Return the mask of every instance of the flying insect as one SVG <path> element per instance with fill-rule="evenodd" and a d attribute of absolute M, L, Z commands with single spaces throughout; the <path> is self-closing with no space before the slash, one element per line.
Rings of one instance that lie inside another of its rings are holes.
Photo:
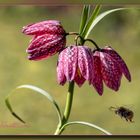
<path fill-rule="evenodd" d="M 115 114 L 119 115 L 121 118 L 125 118 L 126 121 L 135 122 L 132 120 L 134 116 L 134 112 L 131 110 L 122 106 L 118 107 L 112 107 L 112 105 L 109 109 L 115 112 Z"/>

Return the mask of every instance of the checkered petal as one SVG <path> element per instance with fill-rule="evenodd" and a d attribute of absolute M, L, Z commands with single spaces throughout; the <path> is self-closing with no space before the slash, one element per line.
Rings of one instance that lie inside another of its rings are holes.
<path fill-rule="evenodd" d="M 64 55 L 62 54 L 65 54 L 61 52 L 59 55 L 57 67 L 57 79 L 59 84 L 64 85 L 66 81 L 66 78 L 64 72 Z"/>
<path fill-rule="evenodd" d="M 64 53 L 64 71 L 67 81 L 71 81 L 74 80 L 75 75 L 77 67 L 78 55 L 78 47 L 76 46 L 72 46 L 68 47 L 64 50 L 61 52 Z"/>
<path fill-rule="evenodd" d="M 111 58 L 109 54 L 102 52 L 100 52 L 101 68 L 102 77 L 106 85 L 110 88 L 116 91 L 119 89 L 121 80 L 122 74 L 116 62 L 117 61 L 115 61 Z"/>
<path fill-rule="evenodd" d="M 31 60 L 39 60 L 48 58 L 48 57 L 53 55 L 60 51 L 65 45 L 66 44 L 66 40 L 64 36 L 60 35 L 52 35 L 48 34 L 44 34 L 33 38 L 33 40 L 31 41 L 29 46 L 27 50 L 26 50 L 29 55 L 28 59 Z"/>
<path fill-rule="evenodd" d="M 85 79 L 79 72 L 79 70 L 77 70 L 75 76 L 74 80 L 79 87 L 80 87 L 84 84 L 85 80 Z"/>
<path fill-rule="evenodd" d="M 92 76 L 93 72 L 92 74 L 93 67 L 92 62 L 92 57 L 91 50 L 89 49 L 85 46 L 78 46 L 78 67 L 82 76 L 83 78 L 84 76 L 84 79 L 88 80 L 90 84 Z"/>
<path fill-rule="evenodd" d="M 100 52 L 96 51 L 95 51 L 93 55 L 93 73 L 92 84 L 96 90 L 99 94 L 100 95 L 104 94 L 103 93 L 103 84 L 101 70 L 101 65 L 100 56 Z"/>
<path fill-rule="evenodd" d="M 44 21 L 28 25 L 23 27 L 22 32 L 27 35 L 36 35 L 47 34 L 45 33 L 50 34 L 64 34 L 65 32 L 61 25 L 59 21 L 53 20 L 47 20 L 45 21 Z"/>
<path fill-rule="evenodd" d="M 104 50 L 103 48 L 103 51 L 110 55 L 115 61 L 117 61 L 121 71 L 125 76 L 128 80 L 129 81 L 131 81 L 131 75 L 128 68 L 126 64 L 119 54 L 114 50 L 110 47 L 107 46 Z"/>

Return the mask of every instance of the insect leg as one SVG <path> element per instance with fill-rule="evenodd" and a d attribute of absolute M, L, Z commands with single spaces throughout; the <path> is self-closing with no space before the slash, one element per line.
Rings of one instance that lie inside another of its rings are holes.
<path fill-rule="evenodd" d="M 114 107 L 110 106 L 112 107 L 109 107 L 109 110 L 113 111 L 111 110 L 116 110 L 118 108 Z"/>

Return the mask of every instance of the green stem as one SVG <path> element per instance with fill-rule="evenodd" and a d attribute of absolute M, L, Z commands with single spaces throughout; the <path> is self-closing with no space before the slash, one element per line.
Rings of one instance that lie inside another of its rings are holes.
<path fill-rule="evenodd" d="M 74 81 L 73 81 L 69 83 L 69 87 L 67 97 L 65 109 L 63 118 L 63 122 L 66 123 L 70 115 L 71 110 L 72 106 L 73 97 L 74 89 Z"/>
<path fill-rule="evenodd" d="M 61 129 L 67 122 L 69 118 L 72 106 L 73 97 L 74 89 L 74 81 L 73 81 L 69 83 L 69 86 L 67 96 L 65 108 L 62 120 L 62 123 L 59 123 L 56 130 L 54 134 L 56 135 L 60 135 L 64 130 L 65 129 Z"/>
<path fill-rule="evenodd" d="M 79 33 L 77 32 L 69 32 L 64 35 L 79 35 Z"/>
<path fill-rule="evenodd" d="M 88 41 L 92 43 L 93 45 L 94 43 L 94 47 L 95 46 L 97 50 L 101 50 L 99 46 L 98 46 L 96 42 L 91 39 L 85 39 L 84 43 L 85 42 Z"/>

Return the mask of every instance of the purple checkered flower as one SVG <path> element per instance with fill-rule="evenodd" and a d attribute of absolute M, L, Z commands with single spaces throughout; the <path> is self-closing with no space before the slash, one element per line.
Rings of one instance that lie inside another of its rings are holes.
<path fill-rule="evenodd" d="M 65 81 L 75 81 L 79 87 L 82 86 L 86 79 L 89 83 L 90 85 L 92 80 L 93 75 L 92 77 L 93 71 L 92 73 L 93 68 L 92 61 L 92 53 L 90 49 L 85 46 L 71 46 L 66 48 L 61 52 L 60 52 L 58 61 L 57 70 L 57 76 L 59 84 L 63 85 L 67 82 Z"/>
<path fill-rule="evenodd" d="M 128 80 L 129 81 L 131 81 L 131 76 L 126 64 L 125 63 L 124 61 L 118 53 L 110 47 L 109 48 L 108 46 L 103 49 L 94 51 L 93 56 L 93 73 L 92 84 L 95 88 L 97 92 L 101 95 L 102 95 L 103 91 L 103 81 L 106 85 L 106 86 L 110 88 L 115 91 L 118 91 L 120 86 L 122 75 L 123 73 Z"/>
<path fill-rule="evenodd" d="M 29 55 L 28 59 L 31 60 L 40 60 L 45 59 L 55 54 L 64 48 L 66 43 L 66 35 L 65 31 L 61 25 L 59 21 L 53 20 L 48 20 L 40 22 L 34 24 L 28 25 L 24 27 L 23 28 L 22 32 L 27 35 L 32 35 L 34 36 L 29 45 L 29 46 L 26 51 Z"/>

